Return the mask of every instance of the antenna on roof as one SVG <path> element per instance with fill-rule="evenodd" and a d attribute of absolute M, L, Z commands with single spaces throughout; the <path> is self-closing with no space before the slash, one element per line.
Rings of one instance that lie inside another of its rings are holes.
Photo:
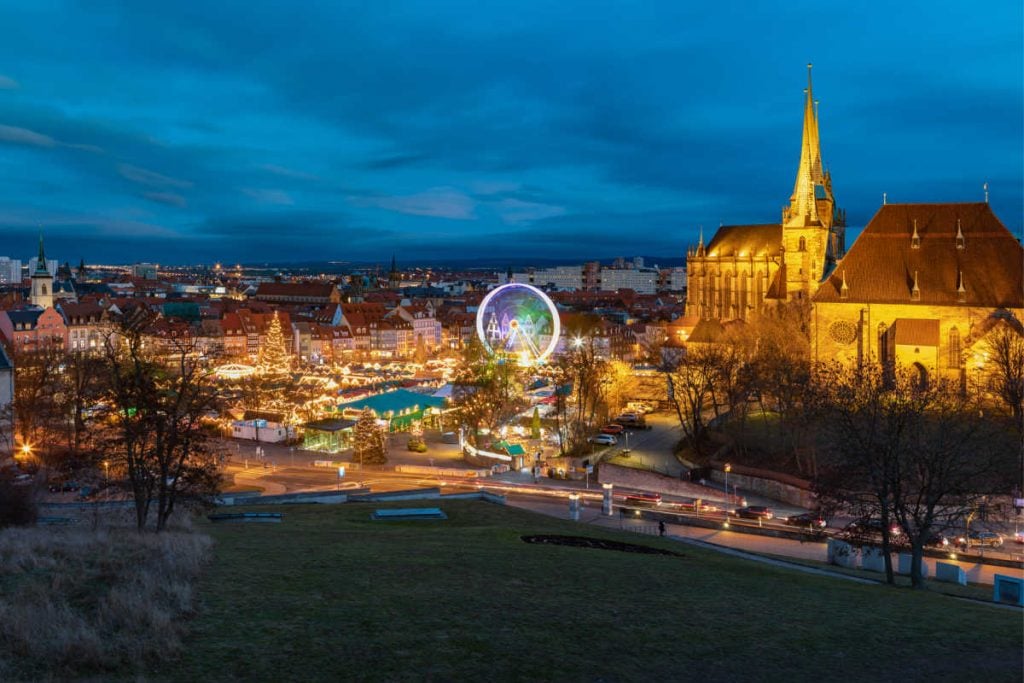
<path fill-rule="evenodd" d="M 984 200 L 987 205 L 989 202 L 989 186 L 987 181 L 983 184 L 984 194 Z"/>

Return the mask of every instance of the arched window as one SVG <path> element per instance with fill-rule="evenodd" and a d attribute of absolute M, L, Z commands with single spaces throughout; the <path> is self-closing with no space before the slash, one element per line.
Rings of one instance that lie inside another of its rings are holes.
<path fill-rule="evenodd" d="M 799 239 L 799 243 L 798 250 L 802 252 L 802 251 L 806 251 L 806 241 L 805 237 L 801 236 Z"/>
<path fill-rule="evenodd" d="M 47 288 L 46 284 L 41 284 L 41 294 L 45 296 L 46 294 L 47 296 Z"/>
<path fill-rule="evenodd" d="M 948 364 L 950 368 L 959 368 L 961 363 L 961 345 L 960 334 L 958 328 L 954 326 L 949 332 Z"/>

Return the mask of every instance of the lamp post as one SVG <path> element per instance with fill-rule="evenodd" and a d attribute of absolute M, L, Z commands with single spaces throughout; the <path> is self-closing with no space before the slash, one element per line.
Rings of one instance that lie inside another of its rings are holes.
<path fill-rule="evenodd" d="M 725 487 L 726 499 L 727 503 L 730 500 L 729 495 L 729 474 L 731 470 L 731 464 L 727 462 L 724 466 L 725 480 Z"/>

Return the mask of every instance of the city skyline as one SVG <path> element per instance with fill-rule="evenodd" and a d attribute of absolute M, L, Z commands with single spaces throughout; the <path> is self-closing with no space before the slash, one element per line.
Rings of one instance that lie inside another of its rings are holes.
<path fill-rule="evenodd" d="M 819 99 L 823 156 L 854 234 L 880 208 L 884 191 L 890 202 L 982 201 L 987 181 L 993 209 L 1019 236 L 1024 189 L 1024 32 L 1020 6 L 901 5 L 878 12 L 801 3 L 778 9 L 681 8 L 665 2 L 641 10 L 569 4 L 554 10 L 533 2 L 484 11 L 463 3 L 308 8 L 299 15 L 282 3 L 102 9 L 3 5 L 10 34 L 0 44 L 0 218 L 10 257 L 28 258 L 41 228 L 61 260 L 193 262 L 341 260 L 383 262 L 396 252 L 410 260 L 468 259 L 501 251 L 511 257 L 574 260 L 633 254 L 681 258 L 702 227 L 777 221 L 791 190 L 798 156 L 806 61 L 815 62 L 815 96 Z"/>

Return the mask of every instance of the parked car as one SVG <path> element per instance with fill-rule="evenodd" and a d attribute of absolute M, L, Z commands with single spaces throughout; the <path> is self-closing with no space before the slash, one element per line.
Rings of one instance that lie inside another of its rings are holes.
<path fill-rule="evenodd" d="M 1014 542 L 1018 544 L 1024 544 L 1024 531 L 1017 530 L 1014 535 Z"/>
<path fill-rule="evenodd" d="M 749 506 L 747 507 L 739 508 L 734 511 L 735 516 L 748 519 L 760 519 L 769 520 L 774 517 L 773 511 L 769 508 L 764 506 Z"/>
<path fill-rule="evenodd" d="M 598 434 L 589 438 L 588 441 L 593 444 L 604 445 L 609 446 L 616 445 L 618 442 L 615 436 L 608 434 Z"/>
<path fill-rule="evenodd" d="M 645 427 L 645 421 L 642 415 L 635 413 L 624 413 L 614 418 L 613 422 L 624 427 L 630 427 L 641 428 Z"/>
<path fill-rule="evenodd" d="M 458 433 L 453 432 L 446 432 L 441 435 L 441 439 L 442 443 L 449 444 L 455 444 L 459 443 Z"/>
<path fill-rule="evenodd" d="M 817 528 L 821 529 L 827 527 L 827 522 L 820 514 L 813 512 L 789 516 L 785 520 L 786 525 L 805 527 Z"/>
<path fill-rule="evenodd" d="M 632 493 L 625 496 L 625 504 L 630 505 L 660 505 L 662 501 L 661 495 L 657 493 Z"/>
<path fill-rule="evenodd" d="M 1003 536 L 994 532 L 988 531 L 972 530 L 965 536 L 961 535 L 958 539 L 958 543 L 962 546 L 973 547 L 986 547 L 998 548 L 1003 546 L 1004 542 Z"/>
<path fill-rule="evenodd" d="M 616 435 L 621 434 L 625 429 L 622 425 L 618 424 L 610 424 L 605 426 L 601 429 L 601 433 L 605 434 Z"/>

